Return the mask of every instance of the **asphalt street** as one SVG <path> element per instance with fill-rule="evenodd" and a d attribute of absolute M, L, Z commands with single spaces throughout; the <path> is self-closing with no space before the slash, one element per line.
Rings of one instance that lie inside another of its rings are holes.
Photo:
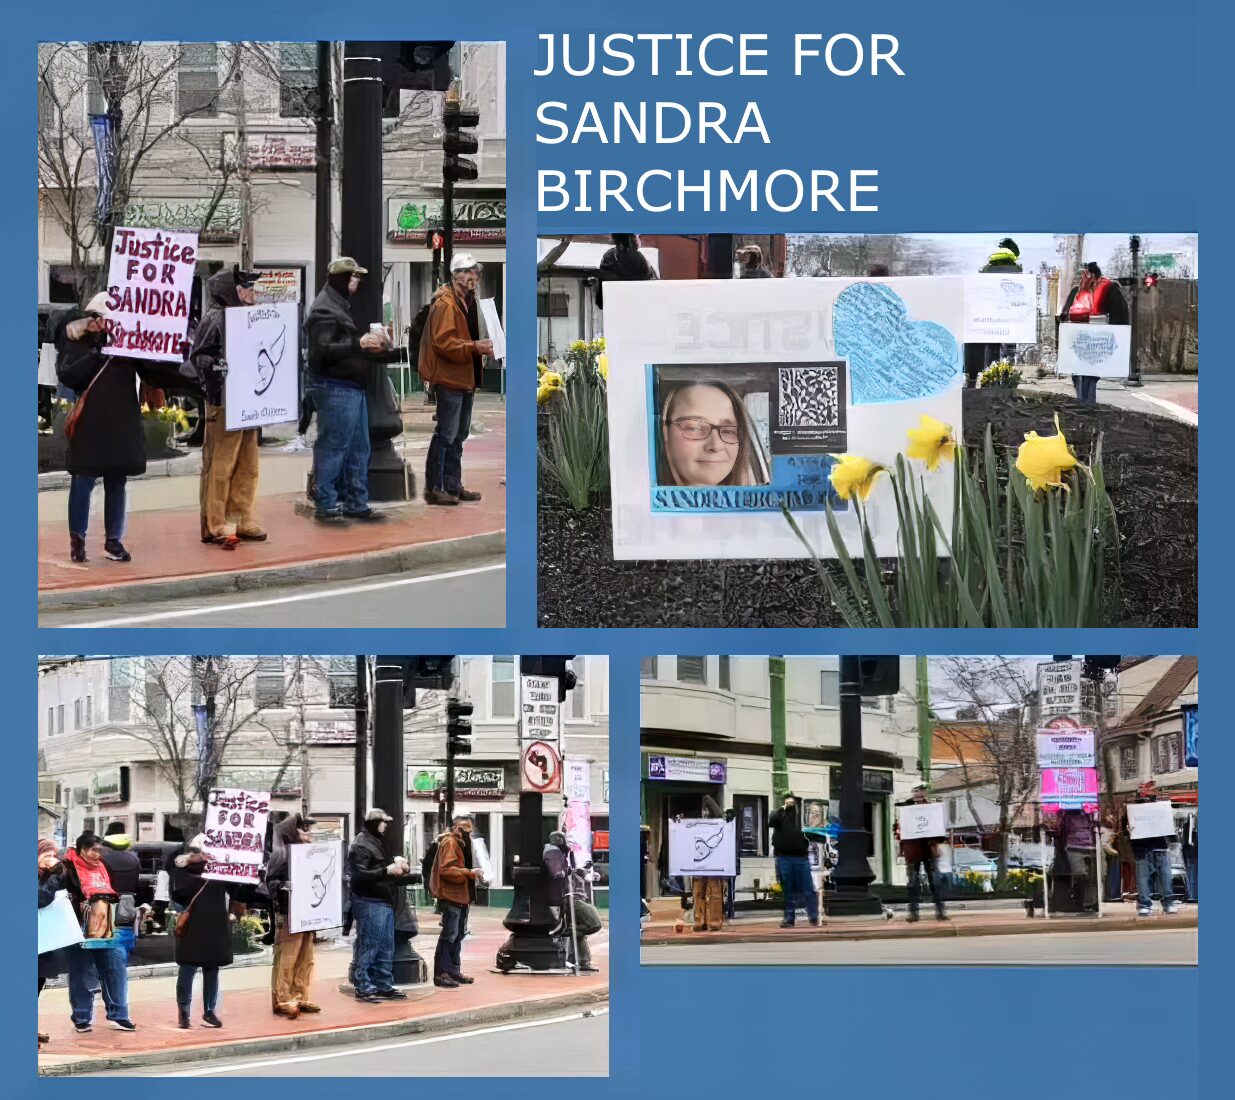
<path fill-rule="evenodd" d="M 1166 930 L 1051 933 L 930 938 L 815 941 L 760 943 L 734 943 L 702 945 L 644 946 L 640 952 L 643 965 L 840 965 L 1041 966 L 1046 965 L 1195 966 L 1198 958 L 1198 932 L 1196 928 Z"/>
<path fill-rule="evenodd" d="M 326 1048 L 313 1053 L 273 1054 L 230 1059 L 180 1060 L 173 1064 L 81 1076 L 120 1076 L 196 1077 L 213 1076 L 262 1077 L 488 1077 L 524 1076 L 535 1077 L 607 1076 L 608 1072 L 608 1006 L 600 1006 L 587 1011 L 469 1029 L 464 1031 L 381 1042 L 363 1042 Z"/>
<path fill-rule="evenodd" d="M 360 628 L 383 627 L 504 627 L 507 581 L 503 556 L 467 560 L 445 571 L 441 567 L 345 582 L 288 586 L 252 592 L 144 603 L 136 606 L 40 612 L 39 627 L 311 627 Z"/>

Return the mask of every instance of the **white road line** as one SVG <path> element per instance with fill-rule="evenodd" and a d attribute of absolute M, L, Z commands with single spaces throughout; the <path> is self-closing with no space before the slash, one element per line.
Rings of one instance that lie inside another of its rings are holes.
<path fill-rule="evenodd" d="M 326 592 L 310 590 L 287 596 L 161 612 L 81 623 L 67 624 L 69 628 L 95 628 L 188 617 L 221 612 L 250 609 L 324 598 L 365 593 L 390 588 L 432 581 L 440 581 L 503 570 L 507 567 L 504 562 L 500 564 L 442 573 L 436 573 L 332 589 Z M 47 614 L 56 614 L 54 609 Z"/>
<path fill-rule="evenodd" d="M 376 1045 L 368 1044 L 359 1049 L 333 1051 L 316 1054 L 273 1059 L 160 1075 L 171 1077 L 197 1077 L 240 1072 L 249 1070 L 361 1055 L 425 1045 L 574 1021 L 607 1014 L 608 1006 L 602 1006 L 592 1010 L 538 1020 L 499 1025 L 468 1031 Z"/>

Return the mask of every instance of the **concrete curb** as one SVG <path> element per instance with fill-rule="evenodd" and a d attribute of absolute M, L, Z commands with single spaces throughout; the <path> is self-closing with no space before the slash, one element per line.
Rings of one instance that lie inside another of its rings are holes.
<path fill-rule="evenodd" d="M 269 1036 L 256 1039 L 227 1042 L 207 1047 L 185 1047 L 103 1058 L 84 1058 L 74 1062 L 39 1067 L 39 1077 L 63 1077 L 159 1065 L 189 1060 L 207 1060 L 290 1052 L 344 1045 L 358 1041 L 375 1042 L 417 1034 L 430 1033 L 533 1017 L 572 1008 L 580 1008 L 608 1002 L 609 990 L 605 987 L 539 999 L 501 1004 L 419 1018 L 280 1037 Z"/>
<path fill-rule="evenodd" d="M 926 918 L 911 931 L 894 921 L 884 921 L 880 926 L 867 929 L 849 928 L 839 931 L 807 926 L 793 931 L 779 930 L 721 933 L 657 931 L 650 934 L 645 927 L 640 947 L 666 947 L 696 944 L 767 943 L 803 940 L 810 941 L 942 938 L 1105 931 L 1141 931 L 1159 928 L 1181 929 L 1199 927 L 1198 915 L 1186 914 L 1181 917 L 1163 918 L 1139 918 L 1135 917 L 1026 919 L 1024 923 L 970 926 L 958 921 L 939 922 Z"/>
<path fill-rule="evenodd" d="M 507 533 L 503 530 L 388 549 L 365 554 L 287 564 L 256 569 L 86 588 L 40 592 L 38 602 L 39 612 L 127 606 L 166 600 L 260 591 L 286 585 L 354 580 L 380 575 L 395 574 L 435 565 L 457 565 L 464 559 L 504 553 Z"/>

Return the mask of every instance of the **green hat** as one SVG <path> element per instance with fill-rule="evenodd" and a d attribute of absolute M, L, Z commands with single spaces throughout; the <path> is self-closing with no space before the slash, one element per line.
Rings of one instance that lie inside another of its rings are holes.
<path fill-rule="evenodd" d="M 347 256 L 342 256 L 332 260 L 327 269 L 328 276 L 346 273 L 360 275 L 368 275 L 368 270 L 360 266 L 354 258 Z"/>

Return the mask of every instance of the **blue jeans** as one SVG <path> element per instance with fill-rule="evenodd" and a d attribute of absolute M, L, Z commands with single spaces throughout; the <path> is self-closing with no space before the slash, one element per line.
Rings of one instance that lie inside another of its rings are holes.
<path fill-rule="evenodd" d="M 1164 910 L 1173 902 L 1169 851 L 1159 850 L 1137 855 L 1135 863 L 1139 910 L 1151 910 L 1156 877 L 1156 891 L 1161 900 Z"/>
<path fill-rule="evenodd" d="M 1107 876 L 1106 901 L 1120 901 L 1122 897 L 1122 888 L 1121 865 L 1118 855 L 1112 856 L 1108 855 L 1106 868 Z"/>
<path fill-rule="evenodd" d="M 198 966 L 190 964 L 180 964 L 176 986 L 176 998 L 178 1007 L 187 1013 L 191 1008 L 194 977 L 197 971 L 201 969 L 203 984 L 203 1008 L 205 1013 L 214 1013 L 217 1007 L 219 994 L 219 966 Z"/>
<path fill-rule="evenodd" d="M 1095 376 L 1073 375 L 1072 380 L 1077 398 L 1081 403 L 1092 404 L 1097 404 L 1097 384 L 1099 379 Z"/>
<path fill-rule="evenodd" d="M 434 977 L 461 975 L 461 945 L 466 934 L 469 906 L 461 906 L 445 901 L 440 902 L 442 924 L 434 959 Z M 442 394 L 450 391 L 440 390 L 439 395 L 439 403 Z"/>
<path fill-rule="evenodd" d="M 318 421 L 313 468 L 317 515 L 345 513 L 358 514 L 368 511 L 368 466 L 371 448 L 367 412 L 367 397 L 363 389 L 318 380 L 310 390 Z"/>
<path fill-rule="evenodd" d="M 456 494 L 463 488 L 461 466 L 463 445 L 470 432 L 474 394 L 438 387 L 437 396 L 435 433 L 431 439 L 426 464 L 426 490 L 435 490 Z"/>
<path fill-rule="evenodd" d="M 123 948 L 117 947 L 92 949 L 76 946 L 68 949 L 69 975 L 69 990 L 72 1023 L 76 1024 L 90 1024 L 93 1014 L 93 988 L 96 981 L 100 986 L 108 1020 L 127 1020 L 129 1016 L 127 988 L 127 970 Z"/>
<path fill-rule="evenodd" d="M 353 897 L 351 905 L 356 931 L 354 966 L 354 988 L 358 994 L 384 993 L 393 988 L 394 910 L 392 906 L 361 897 Z"/>
<path fill-rule="evenodd" d="M 126 477 L 122 475 L 107 475 L 102 479 L 104 484 L 104 515 L 105 537 L 109 539 L 120 539 L 124 535 L 126 516 Z M 97 478 L 74 474 L 71 478 L 68 504 L 69 533 L 85 538 L 88 531 L 91 499 Z"/>
<path fill-rule="evenodd" d="M 736 878 L 729 878 L 726 882 L 725 907 L 725 915 L 726 919 L 731 920 L 735 919 L 736 885 Z"/>
<path fill-rule="evenodd" d="M 1199 847 L 1184 845 L 1183 850 L 1187 888 L 1187 901 L 1192 902 L 1199 902 Z"/>
<path fill-rule="evenodd" d="M 796 899 L 802 896 L 809 919 L 814 923 L 818 920 L 818 901 L 811 876 L 809 859 L 805 856 L 776 856 L 775 860 L 776 872 L 782 888 L 784 900 L 784 922 L 790 925 L 795 923 Z"/>

